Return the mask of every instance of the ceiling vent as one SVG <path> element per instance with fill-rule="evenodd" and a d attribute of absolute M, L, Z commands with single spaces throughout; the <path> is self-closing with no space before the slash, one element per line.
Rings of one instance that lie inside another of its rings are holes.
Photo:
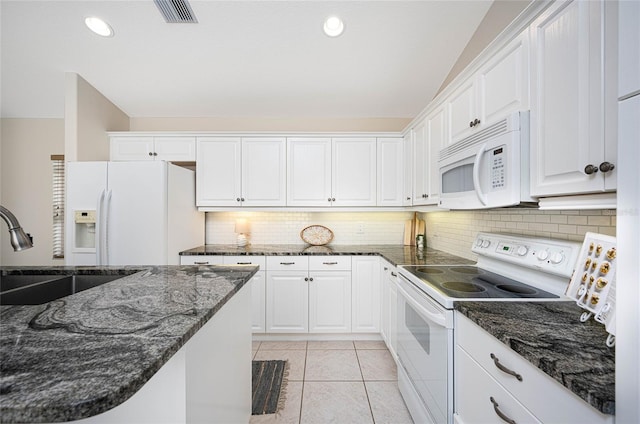
<path fill-rule="evenodd" d="M 154 2 L 160 11 L 167 23 L 197 23 L 197 20 L 187 0 L 154 0 Z"/>

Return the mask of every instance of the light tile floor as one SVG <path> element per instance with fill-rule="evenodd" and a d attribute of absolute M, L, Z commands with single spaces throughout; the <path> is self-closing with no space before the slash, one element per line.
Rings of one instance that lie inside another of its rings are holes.
<path fill-rule="evenodd" d="M 289 366 L 284 405 L 278 413 L 251 417 L 250 424 L 278 423 L 297 424 L 413 424 L 412 420 L 397 387 L 396 365 L 391 355 L 382 341 L 315 341 L 276 342 L 253 342 L 253 359 L 258 360 L 284 359 L 289 361 Z"/>

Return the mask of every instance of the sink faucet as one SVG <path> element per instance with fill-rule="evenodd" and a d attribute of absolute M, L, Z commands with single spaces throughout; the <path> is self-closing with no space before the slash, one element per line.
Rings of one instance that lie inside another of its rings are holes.
<path fill-rule="evenodd" d="M 33 247 L 31 236 L 24 232 L 15 216 L 7 209 L 0 205 L 0 215 L 7 224 L 9 228 L 10 238 L 14 251 L 21 251 Z"/>

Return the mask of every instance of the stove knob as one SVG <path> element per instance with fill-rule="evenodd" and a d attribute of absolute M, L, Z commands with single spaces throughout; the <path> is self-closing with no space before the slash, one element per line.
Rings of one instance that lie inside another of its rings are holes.
<path fill-rule="evenodd" d="M 482 247 L 483 241 L 483 239 L 479 238 L 476 241 L 476 246 L 478 247 Z"/>
<path fill-rule="evenodd" d="M 517 254 L 520 256 L 525 256 L 528 251 L 527 247 L 525 246 L 519 246 L 517 250 Z"/>
<path fill-rule="evenodd" d="M 557 253 L 552 254 L 550 259 L 551 263 L 556 264 L 557 264 L 561 263 L 564 259 L 564 255 L 560 252 L 555 252 Z"/>
<path fill-rule="evenodd" d="M 543 261 L 547 259 L 549 255 L 549 252 L 546 250 L 542 250 L 544 251 L 540 251 L 537 256 L 538 260 Z"/>
<path fill-rule="evenodd" d="M 490 240 L 483 240 L 482 243 L 482 247 L 484 248 L 488 248 L 490 246 L 491 242 Z"/>

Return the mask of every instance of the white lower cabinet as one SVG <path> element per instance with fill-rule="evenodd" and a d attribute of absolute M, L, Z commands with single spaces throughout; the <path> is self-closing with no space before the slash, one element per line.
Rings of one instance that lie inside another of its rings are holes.
<path fill-rule="evenodd" d="M 265 333 L 266 329 L 266 317 L 265 306 L 266 284 L 266 260 L 265 256 L 249 256 L 244 255 L 240 256 L 222 256 L 224 265 L 256 265 L 261 268 L 252 278 L 250 282 L 251 287 L 252 333 Z"/>
<path fill-rule="evenodd" d="M 351 331 L 351 271 L 327 271 L 323 272 L 313 271 L 309 271 L 309 333 L 347 333 Z"/>
<path fill-rule="evenodd" d="M 455 312 L 456 341 L 454 375 L 455 381 L 455 422 L 460 423 L 510 422 L 525 423 L 561 423 L 566 424 L 591 423 L 613 423 L 615 417 L 601 413 L 515 352 L 463 315 Z"/>
<path fill-rule="evenodd" d="M 380 333 L 381 290 L 380 277 L 380 260 L 378 256 L 352 256 L 352 332 L 359 333 Z"/>
<path fill-rule="evenodd" d="M 308 332 L 308 292 L 307 271 L 267 271 L 266 286 L 266 333 L 304 333 Z"/>
<path fill-rule="evenodd" d="M 380 267 L 381 283 L 382 288 L 381 293 L 382 300 L 381 303 L 381 334 L 386 345 L 393 357 L 397 359 L 397 292 L 396 277 L 397 279 L 397 268 L 382 258 Z"/>

